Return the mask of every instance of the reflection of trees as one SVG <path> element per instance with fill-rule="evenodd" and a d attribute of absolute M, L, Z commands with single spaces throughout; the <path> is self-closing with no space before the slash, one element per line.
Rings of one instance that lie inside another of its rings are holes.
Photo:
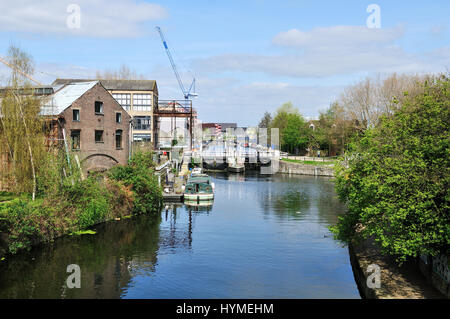
<path fill-rule="evenodd" d="M 344 206 L 338 199 L 334 189 L 334 183 L 326 179 L 321 183 L 317 201 L 316 202 L 319 218 L 325 222 L 329 225 L 335 225 L 337 222 L 339 214 L 340 215 L 346 212 L 345 204 Z"/>
<path fill-rule="evenodd" d="M 334 184 L 329 178 L 308 176 L 292 176 L 281 174 L 283 175 L 275 175 L 272 180 L 276 183 L 268 183 L 267 187 L 261 188 L 258 194 L 261 207 L 265 214 L 274 214 L 280 218 L 294 216 L 299 217 L 298 212 L 305 213 L 305 212 L 317 209 L 317 217 L 322 221 L 329 225 L 335 224 L 337 220 L 337 216 L 345 212 L 345 207 L 336 196 L 334 189 Z"/>
<path fill-rule="evenodd" d="M 160 216 L 140 216 L 130 219 L 98 225 L 96 235 L 68 236 L 57 240 L 52 244 L 43 245 L 28 253 L 24 253 L 10 258 L 7 262 L 0 265 L 0 298 L 117 298 L 121 296 L 122 288 L 128 285 L 131 278 L 129 266 L 136 261 L 144 261 L 150 271 L 154 271 L 154 267 L 157 261 L 157 251 L 159 247 L 159 227 L 161 220 Z M 81 269 L 81 289 L 69 289 L 65 287 L 66 279 L 70 274 L 65 272 L 68 264 L 78 264 Z"/>
<path fill-rule="evenodd" d="M 290 183 L 287 180 L 287 183 L 268 183 L 266 188 L 259 192 L 259 201 L 265 214 L 272 212 L 280 218 L 292 216 L 298 216 L 297 212 L 304 212 L 310 208 L 311 204 L 311 199 L 309 193 L 297 183 Z M 275 180 L 280 181 L 284 180 L 284 176 L 277 176 Z"/>

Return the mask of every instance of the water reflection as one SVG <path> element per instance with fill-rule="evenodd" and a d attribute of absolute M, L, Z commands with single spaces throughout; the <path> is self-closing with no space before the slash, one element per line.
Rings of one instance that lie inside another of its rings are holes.
<path fill-rule="evenodd" d="M 344 210 L 335 197 L 332 184 L 328 179 L 303 176 L 290 178 L 286 175 L 264 176 L 249 171 L 244 174 L 212 173 L 216 188 L 214 201 L 207 203 L 166 204 L 157 216 L 145 215 L 97 226 L 97 235 L 69 236 L 14 257 L 0 264 L 0 298 L 333 298 L 359 298 L 349 263 L 347 250 L 342 248 L 329 236 L 325 237 L 328 225 L 335 222 L 336 216 Z M 78 264 L 81 269 L 81 289 L 68 289 L 65 284 L 68 274 L 65 267 L 70 264 Z"/>
<path fill-rule="evenodd" d="M 98 225 L 96 235 L 68 236 L 57 240 L 51 244 L 42 245 L 29 252 L 12 257 L 0 265 L 0 298 L 117 298 L 121 296 L 122 290 L 130 281 L 133 265 L 137 263 L 149 270 L 154 271 L 157 260 L 157 253 L 159 246 L 159 226 L 162 218 L 154 216 L 140 216 L 136 218 Z M 66 267 L 70 264 L 78 264 L 81 269 L 81 289 L 68 289 L 65 282 L 70 273 L 66 273 Z"/>

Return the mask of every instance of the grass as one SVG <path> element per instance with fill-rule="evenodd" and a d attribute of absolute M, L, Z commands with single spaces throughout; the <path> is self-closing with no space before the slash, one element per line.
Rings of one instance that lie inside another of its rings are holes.
<path fill-rule="evenodd" d="M 90 230 L 85 230 L 83 231 L 79 231 L 73 232 L 69 234 L 70 236 L 75 235 L 84 235 L 88 234 L 91 235 L 95 235 L 96 233 L 96 231 Z"/>
<path fill-rule="evenodd" d="M 328 166 L 336 164 L 337 161 L 336 160 L 328 161 L 304 161 L 292 159 L 282 158 L 282 161 L 290 162 L 295 163 L 308 165 L 312 165 L 316 166 L 323 165 Z"/>

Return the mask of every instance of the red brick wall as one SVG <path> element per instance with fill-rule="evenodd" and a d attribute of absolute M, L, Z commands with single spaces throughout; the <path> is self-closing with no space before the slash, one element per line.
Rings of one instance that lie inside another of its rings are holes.
<path fill-rule="evenodd" d="M 67 137 L 70 138 L 72 130 L 80 130 L 80 151 L 76 151 L 79 155 L 84 170 L 106 169 L 112 166 L 116 163 L 123 164 L 127 164 L 129 153 L 129 138 L 130 122 L 131 118 L 128 114 L 115 100 L 102 85 L 98 83 L 78 99 L 68 108 L 62 113 Z M 115 138 L 116 130 L 122 130 L 122 149 L 116 149 L 116 142 Z M 95 115 L 95 101 L 103 102 L 103 115 Z M 103 130 L 103 143 L 99 143 L 95 142 L 95 130 Z M 74 122 L 73 120 L 73 109 L 80 109 L 80 122 Z M 121 112 L 122 116 L 122 123 L 116 123 L 116 112 Z M 69 147 L 71 150 L 72 146 L 70 143 Z"/>

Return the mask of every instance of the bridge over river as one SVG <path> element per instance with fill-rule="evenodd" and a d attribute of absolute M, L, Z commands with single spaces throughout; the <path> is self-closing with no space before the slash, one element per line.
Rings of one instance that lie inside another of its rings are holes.
<path fill-rule="evenodd" d="M 229 165 L 235 163 L 240 163 L 245 164 L 246 167 L 261 168 L 261 173 L 266 174 L 272 174 L 277 172 L 277 163 L 284 154 L 278 150 L 254 144 L 250 145 L 235 143 L 223 142 L 225 143 L 210 143 L 202 147 L 202 150 L 184 152 L 183 162 L 191 162 L 191 158 L 195 163 L 202 164 L 205 168 L 216 169 L 225 169 Z"/>

